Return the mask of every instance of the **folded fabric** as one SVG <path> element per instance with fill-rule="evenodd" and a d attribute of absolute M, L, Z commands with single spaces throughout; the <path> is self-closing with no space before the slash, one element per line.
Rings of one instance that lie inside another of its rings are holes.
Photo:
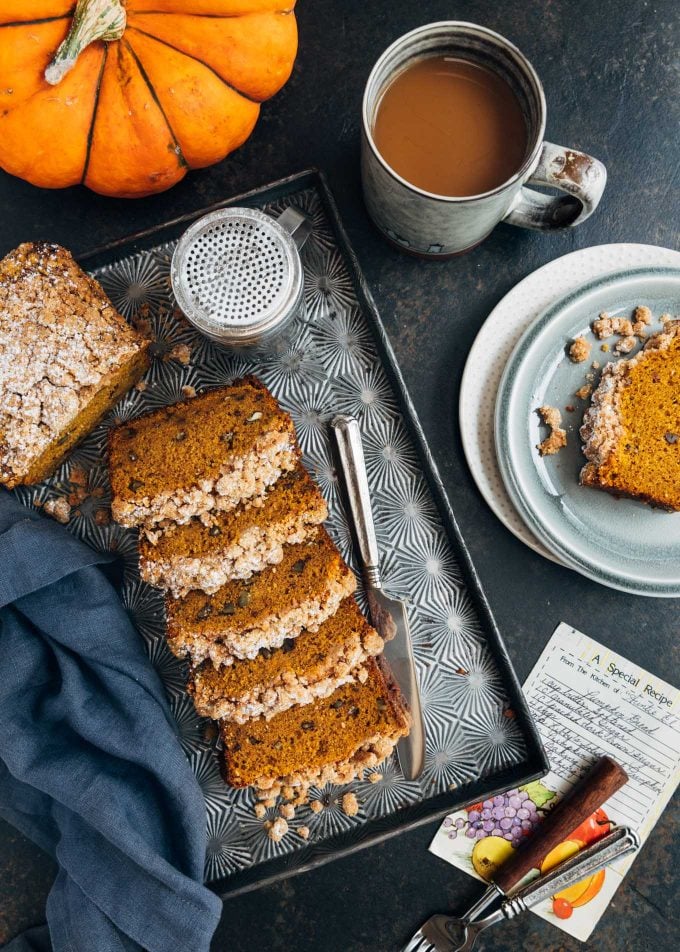
<path fill-rule="evenodd" d="M 60 525 L 22 506 L 10 493 L 0 489 L 0 814 L 55 857 L 60 869 L 47 901 L 47 919 L 53 952 L 116 952 L 141 948 L 150 952 L 201 952 L 207 950 L 221 911 L 220 900 L 203 885 L 206 817 L 202 793 L 181 748 L 161 684 L 113 586 L 98 566 L 113 557 L 92 551 Z M 7 946 L 14 952 L 47 949 L 47 936 L 33 929 Z"/>

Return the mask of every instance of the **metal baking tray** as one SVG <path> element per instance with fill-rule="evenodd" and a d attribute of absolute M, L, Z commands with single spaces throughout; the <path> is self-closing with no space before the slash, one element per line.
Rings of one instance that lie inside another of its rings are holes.
<path fill-rule="evenodd" d="M 205 794 L 208 822 L 206 881 L 223 897 L 308 869 L 545 774 L 549 763 L 457 525 L 377 311 L 322 173 L 310 170 L 109 245 L 80 259 L 128 319 L 143 319 L 154 333 L 153 363 L 145 378 L 147 389 L 131 391 L 86 440 L 77 447 L 51 480 L 16 492 L 27 503 L 72 493 L 75 466 L 82 485 L 85 470 L 87 497 L 72 513 L 69 528 L 95 548 L 117 551 L 122 559 L 121 595 L 146 644 L 150 658 L 164 682 L 183 746 Z M 387 590 L 407 597 L 421 689 L 427 738 L 426 765 L 418 782 L 405 781 L 394 758 L 374 771 L 383 775 L 379 782 L 357 781 L 350 786 L 361 805 L 357 817 L 345 816 L 339 802 L 347 787 L 329 787 L 311 793 L 326 804 L 321 813 L 299 807 L 287 835 L 277 845 L 268 837 L 263 820 L 255 817 L 253 792 L 231 790 L 220 780 L 214 725 L 198 717 L 185 690 L 185 667 L 166 649 L 162 597 L 138 577 L 135 533 L 107 521 L 109 490 L 105 461 L 107 428 L 158 406 L 182 399 L 187 387 L 199 391 L 249 373 L 258 375 L 293 416 L 308 467 L 318 481 L 330 505 L 329 530 L 352 568 L 357 568 L 346 511 L 336 477 L 327 422 L 335 412 L 349 412 L 360 419 Z M 273 352 L 238 353 L 226 351 L 199 335 L 176 314 L 168 273 L 174 243 L 190 222 L 222 205 L 250 205 L 278 215 L 291 204 L 310 217 L 314 230 L 302 253 L 305 276 L 304 307 L 287 339 Z M 175 349 L 185 343 L 191 352 L 188 364 L 177 361 Z M 311 832 L 307 842 L 294 831 L 304 824 Z"/>

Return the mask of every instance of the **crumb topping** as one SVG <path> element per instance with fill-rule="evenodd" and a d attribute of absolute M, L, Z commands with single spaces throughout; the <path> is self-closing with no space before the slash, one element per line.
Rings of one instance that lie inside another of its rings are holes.
<path fill-rule="evenodd" d="M 99 285 L 82 271 L 67 251 L 56 245 L 41 243 L 22 245 L 0 261 L 0 446 L 0 481 L 13 485 L 27 473 L 33 461 L 65 432 L 94 395 L 125 362 L 139 352 L 142 340 L 113 307 Z"/>
<path fill-rule="evenodd" d="M 615 344 L 614 349 L 615 353 L 620 354 L 628 354 L 632 351 L 638 341 L 634 335 L 630 335 L 622 338 Z"/>

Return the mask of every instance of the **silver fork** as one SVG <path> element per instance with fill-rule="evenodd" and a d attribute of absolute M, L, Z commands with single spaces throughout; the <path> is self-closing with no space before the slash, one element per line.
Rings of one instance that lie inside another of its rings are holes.
<path fill-rule="evenodd" d="M 596 872 L 615 860 L 637 850 L 640 844 L 637 834 L 628 827 L 622 826 L 616 828 L 607 835 L 517 891 L 512 897 L 505 899 L 495 911 L 483 918 L 475 918 L 479 903 L 472 907 L 465 916 L 459 918 L 442 914 L 433 915 L 411 939 L 401 952 L 470 952 L 480 932 L 501 921 L 512 919 L 563 889 Z"/>

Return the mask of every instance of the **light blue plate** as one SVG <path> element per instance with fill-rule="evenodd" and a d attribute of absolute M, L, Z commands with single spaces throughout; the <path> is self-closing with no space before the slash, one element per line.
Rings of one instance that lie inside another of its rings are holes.
<path fill-rule="evenodd" d="M 522 335 L 508 361 L 498 389 L 495 420 L 496 451 L 503 480 L 513 502 L 528 526 L 551 551 L 584 575 L 610 587 L 637 594 L 661 597 L 680 597 L 680 513 L 668 513 L 629 499 L 618 499 L 603 492 L 579 486 L 579 471 L 584 464 L 579 429 L 587 402 L 573 396 L 584 383 L 586 372 L 594 373 L 593 388 L 598 384 L 599 371 L 591 371 L 591 363 L 598 360 L 602 366 L 616 355 L 602 352 L 589 327 L 600 312 L 629 317 L 635 305 L 648 304 L 655 318 L 651 330 L 661 329 L 657 319 L 663 313 L 680 314 L 680 268 L 643 268 L 615 273 L 594 281 L 567 295 L 542 314 Z M 569 444 L 554 456 L 541 457 L 535 447 L 548 434 L 535 410 L 543 404 L 560 408 Z M 567 357 L 568 344 L 579 334 L 594 342 L 589 361 L 575 365 Z M 571 413 L 565 410 L 567 404 L 577 408 Z"/>

